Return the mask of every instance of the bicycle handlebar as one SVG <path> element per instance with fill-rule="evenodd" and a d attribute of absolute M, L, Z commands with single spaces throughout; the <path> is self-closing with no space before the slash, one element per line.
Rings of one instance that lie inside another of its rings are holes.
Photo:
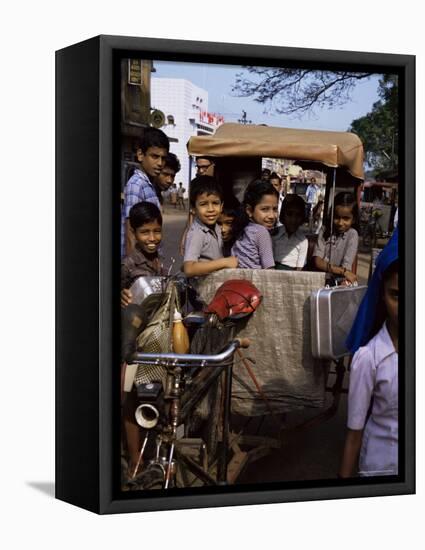
<path fill-rule="evenodd" d="M 234 340 L 220 353 L 215 355 L 195 354 L 182 354 L 168 353 L 160 354 L 136 352 L 128 363 L 133 364 L 147 364 L 151 365 L 153 363 L 165 366 L 196 366 L 197 364 L 202 367 L 215 365 L 217 366 L 221 365 L 231 358 L 237 349 L 241 347 L 245 348 L 249 347 L 250 343 L 249 339 L 244 338 Z"/>

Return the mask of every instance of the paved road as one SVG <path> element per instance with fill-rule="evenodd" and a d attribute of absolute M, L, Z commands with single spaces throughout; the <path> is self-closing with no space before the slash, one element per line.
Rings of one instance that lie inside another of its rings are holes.
<path fill-rule="evenodd" d="M 346 394 L 343 394 L 336 414 L 329 420 L 307 431 L 284 435 L 282 447 L 271 454 L 249 465 L 240 477 L 238 482 L 245 483 L 305 480 L 334 479 L 337 473 L 345 436 L 345 426 L 347 403 Z M 178 253 L 178 248 L 181 236 L 185 226 L 187 214 L 182 211 L 176 211 L 167 205 L 164 217 L 164 256 L 175 257 L 177 261 L 176 266 L 181 262 L 181 257 Z M 369 272 L 370 254 L 361 250 L 359 254 L 358 265 L 359 283 L 366 284 Z M 295 425 L 322 411 L 320 410 L 305 410 L 301 412 L 291 413 L 286 416 L 284 424 L 288 426 Z M 266 418 L 261 427 L 261 433 L 272 437 L 276 436 L 276 424 L 272 418 Z M 259 421 L 255 419 L 250 422 L 249 431 L 255 434 L 259 426 Z M 328 392 L 327 405 L 331 405 L 332 397 Z M 234 418 L 236 424 L 247 419 Z M 347 387 L 347 375 L 344 383 Z"/>
<path fill-rule="evenodd" d="M 175 258 L 176 262 L 172 272 L 174 272 L 177 266 L 182 263 L 182 258 L 178 251 L 179 249 L 180 241 L 186 224 L 187 216 L 187 211 L 180 210 L 176 210 L 170 206 L 166 205 L 165 210 L 163 213 L 163 243 L 162 250 L 165 260 L 164 262 L 166 266 L 170 265 L 170 258 Z"/>

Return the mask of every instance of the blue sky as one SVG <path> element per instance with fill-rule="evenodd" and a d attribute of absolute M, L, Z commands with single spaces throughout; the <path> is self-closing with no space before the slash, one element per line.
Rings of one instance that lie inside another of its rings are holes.
<path fill-rule="evenodd" d="M 274 126 L 327 130 L 346 131 L 353 120 L 367 114 L 372 108 L 373 103 L 379 99 L 377 92 L 379 75 L 372 75 L 370 79 L 358 83 L 349 101 L 345 105 L 330 110 L 326 109 L 316 110 L 314 114 L 303 115 L 302 119 L 269 113 L 264 113 L 264 105 L 258 104 L 251 98 L 240 98 L 232 96 L 231 88 L 235 81 L 235 75 L 243 71 L 243 67 L 222 65 L 211 65 L 192 63 L 154 61 L 155 70 L 154 77 L 184 78 L 205 89 L 209 94 L 209 111 L 223 114 L 226 122 L 234 122 L 241 118 L 242 110 L 247 111 L 247 118 L 258 124 L 262 123 Z"/>

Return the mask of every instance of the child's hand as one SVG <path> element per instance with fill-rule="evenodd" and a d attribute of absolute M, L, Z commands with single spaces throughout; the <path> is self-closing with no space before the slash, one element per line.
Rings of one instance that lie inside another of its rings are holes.
<path fill-rule="evenodd" d="M 124 308 L 128 306 L 132 301 L 132 294 L 130 290 L 128 289 L 122 289 L 121 292 L 121 307 Z"/>
<path fill-rule="evenodd" d="M 344 275 L 345 279 L 351 283 L 352 284 L 356 282 L 357 282 L 357 275 L 350 271 L 346 271 Z"/>
<path fill-rule="evenodd" d="M 225 258 L 224 257 L 225 263 L 225 267 L 228 268 L 237 268 L 238 266 L 238 261 L 236 257 L 232 256 L 229 257 Z"/>

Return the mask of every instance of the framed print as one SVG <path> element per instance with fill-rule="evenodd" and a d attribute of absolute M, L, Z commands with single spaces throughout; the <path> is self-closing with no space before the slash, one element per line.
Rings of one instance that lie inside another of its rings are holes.
<path fill-rule="evenodd" d="M 56 431 L 56 497 L 98 513 L 109 513 L 402 494 L 415 491 L 414 388 L 414 188 L 414 57 L 409 56 L 105 36 L 100 36 L 56 52 L 56 230 L 57 234 Z"/>

